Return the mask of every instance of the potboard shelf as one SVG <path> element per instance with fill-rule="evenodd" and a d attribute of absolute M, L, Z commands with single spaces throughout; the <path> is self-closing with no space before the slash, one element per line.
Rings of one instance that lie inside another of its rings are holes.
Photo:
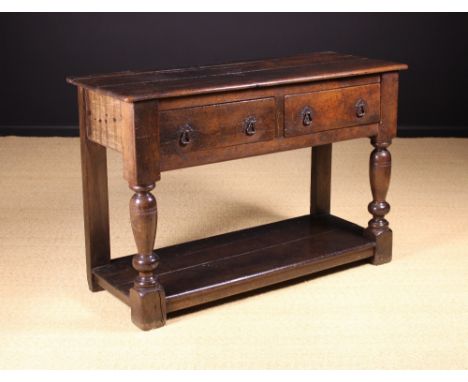
<path fill-rule="evenodd" d="M 161 262 L 156 272 L 166 294 L 167 311 L 171 312 L 202 304 L 335 267 L 374 256 L 375 242 L 363 235 L 363 228 L 332 215 L 316 216 L 309 215 L 216 236 L 156 250 Z M 92 269 L 93 274 L 98 284 L 129 305 L 129 291 L 133 284 L 137 272 L 132 268 L 132 255 L 112 260 L 109 264 Z"/>

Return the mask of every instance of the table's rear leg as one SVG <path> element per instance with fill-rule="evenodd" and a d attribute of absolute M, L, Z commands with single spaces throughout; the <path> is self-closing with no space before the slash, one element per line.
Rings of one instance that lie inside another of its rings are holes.
<path fill-rule="evenodd" d="M 86 107 L 84 90 L 78 87 L 79 117 L 83 195 L 84 221 L 85 244 L 86 250 L 86 264 L 88 285 L 91 291 L 98 291 L 103 289 L 96 282 L 92 273 L 92 269 L 98 266 L 107 264 L 110 260 L 109 216 L 107 166 L 106 148 L 89 140 L 87 136 L 87 126 Z"/>
<path fill-rule="evenodd" d="M 331 170 L 332 148 L 332 143 L 323 145 L 312 147 L 311 178 L 311 194 L 310 211 L 311 215 L 315 215 L 330 214 L 331 183 Z"/>

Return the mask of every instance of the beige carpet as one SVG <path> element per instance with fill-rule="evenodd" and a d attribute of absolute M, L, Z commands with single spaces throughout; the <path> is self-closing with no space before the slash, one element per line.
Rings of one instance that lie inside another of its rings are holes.
<path fill-rule="evenodd" d="M 164 328 L 143 333 L 131 324 L 128 307 L 105 292 L 92 294 L 88 291 L 85 279 L 79 144 L 76 138 L 23 138 L 7 137 L 0 140 L 0 368 L 124 368 L 175 369 L 185 368 L 283 368 L 448 369 L 468 367 L 468 139 L 396 139 L 391 147 L 394 162 L 392 180 L 388 198 L 393 208 L 388 217 L 394 232 L 394 262 L 383 266 L 364 265 L 170 319 Z M 157 247 L 305 214 L 308 210 L 310 150 L 298 150 L 236 161 L 164 173 L 156 191 L 160 211 Z M 371 147 L 367 139 L 336 144 L 334 148 L 332 212 L 362 225 L 370 218 L 365 208 L 370 200 L 367 169 Z M 112 151 L 109 155 L 112 250 L 114 257 L 134 253 L 134 248 L 127 210 L 130 192 L 122 179 L 120 157 Z"/>

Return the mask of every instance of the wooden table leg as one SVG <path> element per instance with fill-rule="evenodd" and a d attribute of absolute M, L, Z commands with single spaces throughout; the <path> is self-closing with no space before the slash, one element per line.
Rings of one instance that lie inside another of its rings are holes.
<path fill-rule="evenodd" d="M 88 284 L 91 291 L 98 291 L 103 289 L 97 284 L 92 273 L 92 269 L 98 266 L 107 265 L 110 261 L 110 249 L 108 199 L 107 163 L 106 148 L 98 144 L 91 141 L 87 138 L 87 124 L 85 96 L 84 92 L 82 88 L 78 88 L 79 118 L 80 132 L 82 176 L 83 196 L 84 220 L 85 246 L 86 248 L 86 264 Z"/>
<path fill-rule="evenodd" d="M 392 232 L 389 227 L 389 223 L 384 217 L 390 210 L 390 204 L 385 200 L 389 186 L 391 170 L 391 155 L 387 148 L 391 142 L 380 142 L 374 137 L 371 141 L 375 148 L 370 155 L 370 163 L 369 167 L 370 181 L 373 198 L 373 201 L 369 203 L 368 208 L 373 217 L 368 223 L 366 234 L 375 238 L 376 242 L 376 247 L 375 254 L 371 262 L 375 265 L 383 264 L 391 261 L 392 251 Z"/>
<path fill-rule="evenodd" d="M 124 147 L 123 153 L 124 165 L 124 176 L 128 182 L 131 189 L 135 192 L 130 201 L 130 215 L 132 228 L 138 252 L 133 258 L 132 264 L 138 274 L 129 293 L 132 322 L 141 329 L 148 330 L 163 326 L 166 321 L 166 302 L 164 290 L 157 278 L 156 269 L 160 260 L 153 250 L 155 242 L 157 225 L 157 202 L 151 191 L 155 186 L 155 182 L 160 179 L 159 152 L 158 103 L 154 101 L 124 104 L 122 108 L 124 122 L 123 137 L 127 143 Z"/>
<path fill-rule="evenodd" d="M 132 228 L 138 252 L 133 258 L 132 263 L 134 268 L 138 271 L 138 275 L 135 279 L 133 288 L 130 291 L 130 300 L 132 321 L 141 329 L 146 330 L 163 326 L 166 320 L 165 301 L 165 295 L 164 290 L 159 283 L 155 271 L 159 263 L 159 258 L 153 251 L 155 240 L 157 225 L 157 203 L 155 198 L 151 192 L 155 184 L 140 186 L 130 186 L 135 192 L 130 201 L 130 215 Z"/>
<path fill-rule="evenodd" d="M 310 211 L 311 215 L 330 214 L 331 182 L 331 171 L 332 149 L 332 144 L 326 144 L 324 145 L 316 146 L 312 147 L 311 178 L 311 194 Z"/>
<path fill-rule="evenodd" d="M 392 72 L 383 74 L 381 80 L 381 120 L 378 134 L 370 139 L 374 149 L 370 156 L 370 165 L 369 169 L 370 179 L 373 201 L 369 204 L 368 210 L 374 216 L 369 222 L 365 234 L 375 239 L 376 243 L 376 248 L 372 263 L 378 265 L 390 262 L 392 257 L 392 234 L 385 216 L 390 210 L 390 206 L 386 199 L 387 192 L 389 187 L 391 171 L 391 155 L 388 149 L 397 130 L 397 110 L 398 88 L 398 73 Z"/>

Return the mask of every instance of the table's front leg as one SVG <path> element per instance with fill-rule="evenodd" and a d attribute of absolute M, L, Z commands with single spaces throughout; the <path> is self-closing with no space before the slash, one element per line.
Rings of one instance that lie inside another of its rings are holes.
<path fill-rule="evenodd" d="M 124 166 L 124 175 L 134 193 L 130 201 L 130 215 L 132 228 L 138 252 L 134 257 L 132 263 L 138 274 L 130 291 L 130 303 L 132 320 L 140 329 L 147 330 L 163 326 L 166 320 L 166 305 L 164 289 L 159 283 L 157 275 L 157 267 L 160 260 L 153 250 L 156 236 L 157 220 L 157 202 L 151 191 L 155 186 L 155 182 L 160 179 L 159 152 L 158 105 L 156 101 L 147 101 L 131 104 L 124 104 L 122 110 L 125 123 L 123 129 L 122 142 Z"/>
<path fill-rule="evenodd" d="M 130 291 L 130 300 L 132 321 L 139 327 L 144 330 L 160 327 L 164 325 L 166 317 L 165 304 L 165 295 L 164 290 L 159 283 L 155 272 L 160 260 L 153 250 L 154 246 L 157 226 L 157 204 L 156 199 L 150 191 L 154 188 L 154 184 L 147 185 L 130 186 L 135 192 L 130 201 L 130 215 L 132 228 L 138 252 L 133 258 L 132 263 L 134 268 L 138 271 L 138 275 L 135 280 L 133 288 Z"/>
<path fill-rule="evenodd" d="M 372 259 L 373 264 L 378 265 L 386 263 L 391 261 L 392 249 L 392 232 L 389 226 L 389 222 L 385 219 L 385 215 L 390 211 L 390 206 L 386 199 L 387 192 L 389 187 L 391 170 L 391 155 L 387 148 L 391 142 L 378 142 L 376 138 L 372 138 L 372 144 L 375 148 L 372 152 L 370 156 L 369 173 L 373 200 L 369 203 L 368 208 L 373 217 L 368 223 L 366 233 L 376 239 L 375 255 Z"/>
<path fill-rule="evenodd" d="M 391 169 L 391 155 L 388 149 L 397 130 L 397 111 L 398 89 L 398 73 L 384 73 L 381 78 L 381 119 L 378 134 L 370 139 L 374 149 L 370 156 L 369 171 L 371 188 L 373 199 L 367 208 L 373 217 L 369 222 L 365 234 L 375 239 L 376 243 L 375 255 L 372 259 L 373 264 L 378 265 L 390 262 L 392 257 L 392 232 L 389 227 L 389 223 L 384 216 L 390 212 L 390 206 L 386 199 L 390 181 Z"/>

